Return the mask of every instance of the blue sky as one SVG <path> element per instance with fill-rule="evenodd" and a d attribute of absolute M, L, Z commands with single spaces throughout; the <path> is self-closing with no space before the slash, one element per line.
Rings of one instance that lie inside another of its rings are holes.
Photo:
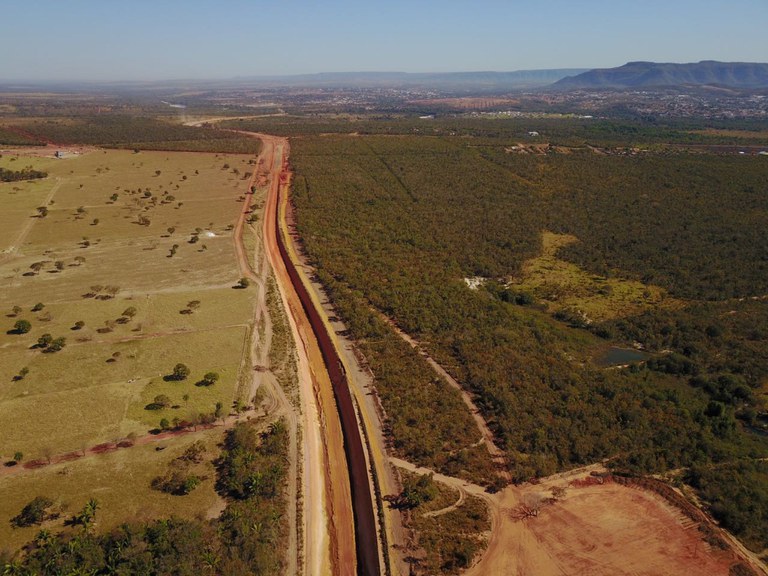
<path fill-rule="evenodd" d="M 543 3 L 535 0 L 392 0 L 388 1 L 222 0 L 217 2 L 197 0 L 37 0 L 5 1 L 0 18 L 0 79 L 45 80 L 132 80 L 228 78 L 239 76 L 347 71 L 390 71 L 431 72 L 615 66 L 634 60 L 685 62 L 705 60 L 768 62 L 768 0 L 549 0 Z"/>

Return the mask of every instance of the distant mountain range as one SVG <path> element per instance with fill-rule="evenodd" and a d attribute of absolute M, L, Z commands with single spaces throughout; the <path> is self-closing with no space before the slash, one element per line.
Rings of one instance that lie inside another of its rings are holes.
<path fill-rule="evenodd" d="M 573 76 L 566 77 L 555 82 L 552 87 L 559 89 L 610 88 L 636 88 L 686 86 L 722 86 L 732 88 L 745 89 L 768 88 L 768 63 L 751 63 L 706 61 L 682 64 L 645 62 L 631 62 L 617 68 L 595 69 Z"/>

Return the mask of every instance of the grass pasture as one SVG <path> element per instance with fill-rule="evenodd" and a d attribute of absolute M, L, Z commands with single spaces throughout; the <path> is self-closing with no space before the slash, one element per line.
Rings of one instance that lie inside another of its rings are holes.
<path fill-rule="evenodd" d="M 232 229 L 243 206 L 239 199 L 248 189 L 247 173 L 254 169 L 253 156 L 206 153 L 141 152 L 96 150 L 60 159 L 6 154 L 0 157 L 0 167 L 16 169 L 29 165 L 49 173 L 44 180 L 0 184 L 0 195 L 4 208 L 0 216 L 0 453 L 3 463 L 20 450 L 26 461 L 118 440 L 132 433 L 142 436 L 159 425 L 161 419 L 185 421 L 201 413 L 212 413 L 218 401 L 228 410 L 236 398 L 248 347 L 254 303 L 253 291 L 232 289 L 241 275 L 235 253 Z M 34 494 L 46 494 L 70 504 L 67 511 L 74 514 L 90 496 L 96 497 L 104 510 L 98 525 L 103 528 L 125 520 L 173 514 L 191 517 L 217 503 L 211 479 L 186 498 L 149 490 L 149 480 L 198 433 L 166 441 L 170 449 L 157 454 L 152 446 L 141 446 L 35 471 L 26 470 L 0 477 L 0 544 L 14 546 L 31 538 L 33 529 L 10 531 L 9 521 Z M 66 338 L 65 348 L 51 354 L 35 346 L 43 334 Z M 176 363 L 185 363 L 192 371 L 185 381 L 165 381 Z M 160 394 L 170 397 L 170 406 L 156 410 L 145 409 Z M 32 324 L 28 333 L 13 333 L 14 323 L 22 318 Z M 213 386 L 197 385 L 210 370 L 221 377 Z M 39 205 L 49 209 L 45 218 L 36 214 Z M 15 378 L 24 367 L 29 371 L 23 379 Z M 219 432 L 199 432 L 209 440 Z"/>
<path fill-rule="evenodd" d="M 45 179 L 26 182 L 0 183 L 0 193 L 3 203 L 3 209 L 0 213 L 0 251 L 5 252 L 14 248 L 16 240 L 29 225 L 30 218 L 35 212 L 36 207 L 45 204 L 47 197 L 58 183 L 57 179 L 49 177 Z M 10 169 L 17 169 L 21 168 L 8 163 L 3 163 L 4 158 L 0 158 L 0 166 Z"/>
<path fill-rule="evenodd" d="M 46 450 L 59 453 L 121 438 L 132 432 L 140 435 L 157 426 L 161 418 L 187 420 L 196 413 L 213 411 L 217 400 L 229 408 L 234 398 L 239 367 L 247 332 L 246 327 L 234 327 L 114 342 L 73 343 L 56 354 L 45 354 L 36 350 L 25 353 L 24 364 L 30 371 L 27 377 L 15 383 L 8 376 L 0 400 L 0 420 L 5 431 L 0 439 L 0 454 L 8 456 L 19 449 L 32 458 L 42 458 Z M 176 362 L 183 362 L 192 369 L 189 378 L 181 382 L 163 380 L 164 375 L 170 374 Z M 177 408 L 145 410 L 158 394 L 166 394 Z M 208 387 L 196 385 L 207 371 L 218 372 L 221 378 L 215 385 Z M 4 350 L 0 360 L 5 365 L 18 360 L 18 353 Z M 120 354 L 114 363 L 108 362 L 116 352 Z M 14 373 L 23 367 L 16 365 Z"/>

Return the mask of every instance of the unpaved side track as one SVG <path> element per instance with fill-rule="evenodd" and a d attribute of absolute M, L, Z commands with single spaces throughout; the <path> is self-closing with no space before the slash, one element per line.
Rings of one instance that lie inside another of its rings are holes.
<path fill-rule="evenodd" d="M 18 255 L 23 245 L 33 226 L 40 219 L 36 216 L 28 219 L 23 228 L 14 242 L 5 252 L 5 256 L 14 256 Z M 55 184 L 54 184 L 49 193 L 40 206 L 49 206 L 55 195 L 64 181 L 62 178 L 56 178 Z"/>
<path fill-rule="evenodd" d="M 382 319 L 389 324 L 398 335 L 423 357 L 434 371 L 445 380 L 448 384 L 459 392 L 462 400 L 467 407 L 481 435 L 482 440 L 495 464 L 499 476 L 510 483 L 512 479 L 507 467 L 505 453 L 496 444 L 493 434 L 472 397 L 441 365 L 430 356 L 421 344 L 402 330 L 389 318 L 377 312 Z"/>
<path fill-rule="evenodd" d="M 389 460 L 382 422 L 387 420 L 374 385 L 374 378 L 364 359 L 346 335 L 347 327 L 338 317 L 323 288 L 314 278 L 314 269 L 307 264 L 304 254 L 299 252 L 303 273 L 310 289 L 321 306 L 330 327 L 330 335 L 341 358 L 365 435 L 367 454 L 373 470 L 371 490 L 376 494 L 379 517 L 379 530 L 381 537 L 381 555 L 382 573 L 396 575 L 409 573 L 409 568 L 404 555 L 411 537 L 402 524 L 402 517 L 400 511 L 386 504 L 384 498 L 401 492 L 400 480 Z M 289 212 L 288 219 L 289 230 L 292 226 L 293 218 Z"/>
<path fill-rule="evenodd" d="M 246 200 L 235 228 L 233 236 L 241 275 L 249 279 L 257 293 L 251 335 L 250 361 L 244 369 L 252 374 L 249 390 L 245 400 L 247 404 L 260 388 L 264 393 L 264 404 L 269 407 L 268 412 L 272 418 L 284 417 L 286 422 L 289 436 L 288 457 L 289 462 L 287 494 L 288 540 L 288 549 L 286 559 L 286 574 L 300 574 L 298 567 L 301 551 L 298 541 L 299 528 L 297 524 L 298 482 L 298 419 L 295 411 L 282 388 L 271 371 L 255 368 L 267 366 L 272 342 L 272 322 L 266 304 L 267 294 L 267 282 L 271 272 L 266 251 L 263 247 L 264 242 L 263 229 L 256 234 L 256 248 L 253 254 L 248 254 L 243 236 L 246 231 L 246 217 L 252 210 L 253 194 L 246 193 Z M 259 156 L 258 167 L 271 166 L 274 154 L 274 147 L 265 147 Z M 249 180 L 248 191 L 252 191 L 263 172 L 257 168 Z M 262 335 L 259 329 L 260 325 L 264 326 Z"/>
<path fill-rule="evenodd" d="M 265 214 L 265 224 L 274 217 L 275 237 L 265 231 L 265 241 L 271 245 L 273 237 L 277 245 L 277 255 L 272 245 L 270 251 L 277 278 L 298 332 L 299 339 L 304 345 L 312 375 L 315 395 L 323 428 L 327 461 L 325 493 L 331 540 L 331 561 L 333 574 L 357 574 L 374 576 L 380 574 L 379 541 L 375 517 L 368 462 L 361 437 L 361 432 L 342 362 L 331 340 L 329 328 L 323 318 L 320 306 L 313 299 L 298 270 L 299 263 L 289 237 L 284 230 L 285 209 L 290 178 L 287 168 L 287 140 L 263 136 L 264 145 L 281 146 L 282 168 L 279 173 L 272 171 L 270 191 Z"/>
<path fill-rule="evenodd" d="M 276 243 L 276 201 L 283 154 L 287 154 L 287 143 L 282 139 L 253 134 L 261 139 L 263 147 L 257 172 L 266 179 L 268 189 L 263 219 L 263 231 L 264 249 L 276 278 L 279 293 L 296 346 L 299 387 L 302 408 L 301 427 L 304 444 L 302 467 L 302 499 L 303 539 L 301 543 L 304 561 L 299 573 L 309 576 L 331 574 L 330 534 L 326 509 L 325 474 L 327 464 L 318 408 L 313 388 L 313 381 L 306 348 L 293 313 L 285 285 L 284 270 Z"/>

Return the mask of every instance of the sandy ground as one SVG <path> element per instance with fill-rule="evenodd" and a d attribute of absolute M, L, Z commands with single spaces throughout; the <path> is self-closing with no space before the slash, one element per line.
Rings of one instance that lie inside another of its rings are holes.
<path fill-rule="evenodd" d="M 297 345 L 298 367 L 298 376 L 303 409 L 301 420 L 304 443 L 302 467 L 303 476 L 302 495 L 303 540 L 301 544 L 304 562 L 301 574 L 321 574 L 328 573 L 330 562 L 329 534 L 325 510 L 324 471 L 326 464 L 322 442 L 318 412 L 312 389 L 312 380 L 305 348 L 297 337 L 298 329 L 290 309 L 284 282 L 290 284 L 274 239 L 276 233 L 275 222 L 282 150 L 276 151 L 278 145 L 284 145 L 280 139 L 261 137 L 263 147 L 258 171 L 268 179 L 269 189 L 263 219 L 263 233 L 266 254 L 277 279 L 280 295 L 284 309 L 289 312 L 287 317 Z"/>
<path fill-rule="evenodd" d="M 702 540 L 696 525 L 655 493 L 610 483 L 579 488 L 566 488 L 566 496 L 550 505 L 544 505 L 537 517 L 515 519 L 515 511 L 521 501 L 535 502 L 538 496 L 550 497 L 535 486 L 518 493 L 512 490 L 505 490 L 498 500 L 500 518 L 488 548 L 481 560 L 466 574 L 565 575 L 687 575 L 699 574 L 728 576 L 730 566 L 736 560 L 730 552 L 714 550 Z"/>

